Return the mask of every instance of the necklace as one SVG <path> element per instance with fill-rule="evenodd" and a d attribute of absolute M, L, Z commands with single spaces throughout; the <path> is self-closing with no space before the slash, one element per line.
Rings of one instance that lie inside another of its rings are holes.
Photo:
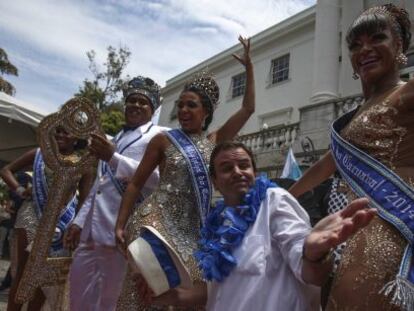
<path fill-rule="evenodd" d="M 399 87 L 400 87 L 406 83 L 402 81 L 398 81 L 395 85 L 391 86 L 375 95 L 371 95 L 368 99 L 365 99 L 365 103 L 370 104 L 370 106 L 372 102 L 375 103 L 377 102 L 379 98 L 385 97 L 391 94 L 396 89 Z"/>
<path fill-rule="evenodd" d="M 278 187 L 264 176 L 256 178 L 255 184 L 247 193 L 244 197 L 242 204 L 237 206 L 226 206 L 223 199 L 217 202 L 215 208 L 212 209 L 208 215 L 204 226 L 201 230 L 201 237 L 199 250 L 194 254 L 199 266 L 203 273 L 204 278 L 210 281 L 213 280 L 220 282 L 225 279 L 237 265 L 237 260 L 233 255 L 233 251 L 240 246 L 247 231 L 255 221 L 260 208 L 261 203 L 266 197 L 267 188 Z"/>

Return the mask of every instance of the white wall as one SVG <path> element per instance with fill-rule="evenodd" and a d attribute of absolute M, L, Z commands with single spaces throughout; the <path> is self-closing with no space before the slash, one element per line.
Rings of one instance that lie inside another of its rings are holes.
<path fill-rule="evenodd" d="M 342 0 L 342 12 L 340 24 L 341 24 L 341 58 L 340 69 L 339 92 L 339 96 L 342 97 L 354 95 L 362 92 L 360 81 L 352 79 L 353 69 L 349 57 L 348 47 L 345 39 L 348 29 L 353 21 L 364 9 L 364 4 L 362 0 Z"/>
<path fill-rule="evenodd" d="M 256 111 L 239 134 L 245 134 L 261 130 L 263 120 L 261 116 L 285 111 L 283 124 L 299 122 L 299 108 L 310 104 L 311 95 L 316 93 L 312 88 L 315 69 L 314 64 L 318 58 L 314 56 L 315 30 L 315 9 L 318 15 L 318 5 L 329 5 L 333 3 L 328 0 L 319 0 L 317 6 L 306 10 L 291 18 L 256 35 L 252 39 L 252 59 L 254 67 L 256 86 Z M 340 48 L 337 52 L 337 67 L 327 71 L 337 75 L 338 83 L 338 97 L 345 97 L 361 93 L 360 81 L 351 79 L 353 71 L 349 60 L 347 46 L 345 42 L 345 35 L 352 22 L 362 11 L 371 6 L 385 3 L 391 1 L 365 0 L 342 0 L 338 2 L 341 8 L 337 23 L 340 34 L 330 37 L 336 40 L 331 44 L 340 44 Z M 241 105 L 242 97 L 231 99 L 231 78 L 243 71 L 243 67 L 230 56 L 232 52 L 241 52 L 241 45 L 230 48 L 197 66 L 201 68 L 207 64 L 210 69 L 214 73 L 220 88 L 220 105 L 216 111 L 214 118 L 209 130 L 214 130 L 225 122 Z M 186 80 L 190 78 L 189 72 L 193 72 L 195 68 L 192 68 L 167 82 L 167 86 L 163 90 L 164 101 L 159 124 L 174 127 L 178 125 L 176 121 L 170 122 L 170 114 Z M 286 54 L 290 52 L 290 79 L 279 84 L 268 86 L 271 60 Z M 404 5 L 409 12 L 414 25 L 414 0 L 407 0 Z M 392 1 L 397 4 L 402 1 Z M 331 62 L 331 67 L 336 63 Z"/>
<path fill-rule="evenodd" d="M 272 41 L 256 49 L 252 43 L 252 61 L 254 66 L 256 99 L 256 111 L 239 134 L 244 134 L 260 130 L 262 126 L 262 115 L 291 107 L 293 107 L 290 121 L 285 119 L 283 123 L 299 122 L 299 115 L 298 108 L 304 105 L 310 96 L 312 87 L 313 49 L 313 37 L 314 31 L 313 27 L 306 26 L 277 40 Z M 242 96 L 235 98 L 231 98 L 231 78 L 245 70 L 237 61 L 230 59 L 230 62 L 213 69 L 216 81 L 220 88 L 220 104 L 215 113 L 213 121 L 209 129 L 210 131 L 216 129 L 221 125 L 241 106 Z M 289 80 L 273 85 L 269 85 L 271 61 L 290 52 Z M 182 87 L 164 93 L 163 108 L 160 119 L 160 124 L 172 127 L 177 126 L 177 122 L 170 122 L 170 113 Z"/>

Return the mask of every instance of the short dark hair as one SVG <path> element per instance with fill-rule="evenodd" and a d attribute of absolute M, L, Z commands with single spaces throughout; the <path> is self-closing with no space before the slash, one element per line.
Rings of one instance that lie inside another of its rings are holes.
<path fill-rule="evenodd" d="M 408 12 L 404 9 L 391 4 L 386 4 L 380 7 L 384 8 L 388 14 L 381 13 L 380 9 L 375 11 L 375 7 L 364 12 L 356 18 L 348 30 L 346 37 L 346 41 L 349 48 L 355 39 L 362 34 L 372 33 L 383 30 L 389 26 L 393 32 L 393 34 L 399 37 L 402 43 L 402 52 L 405 53 L 409 47 L 411 39 L 411 33 L 410 29 L 411 25 Z"/>
<path fill-rule="evenodd" d="M 210 157 L 210 161 L 209 170 L 210 176 L 215 177 L 215 170 L 214 161 L 220 152 L 241 148 L 242 149 L 248 154 L 251 160 L 254 171 L 255 173 L 256 171 L 256 163 L 252 151 L 246 146 L 243 143 L 234 141 L 226 141 L 216 145 L 212 152 Z"/>

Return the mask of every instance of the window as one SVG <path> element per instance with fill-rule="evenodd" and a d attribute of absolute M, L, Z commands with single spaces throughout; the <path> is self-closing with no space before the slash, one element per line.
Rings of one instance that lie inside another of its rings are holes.
<path fill-rule="evenodd" d="M 246 79 L 246 73 L 242 73 L 232 77 L 232 98 L 234 98 L 242 95 L 245 93 Z"/>
<path fill-rule="evenodd" d="M 276 59 L 272 60 L 271 70 L 272 84 L 275 84 L 289 79 L 289 61 L 290 55 L 288 54 L 283 56 Z"/>

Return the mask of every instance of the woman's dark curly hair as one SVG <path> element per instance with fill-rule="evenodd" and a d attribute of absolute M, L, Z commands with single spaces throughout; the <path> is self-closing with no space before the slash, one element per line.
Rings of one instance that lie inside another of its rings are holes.
<path fill-rule="evenodd" d="M 213 119 L 213 117 L 214 111 L 213 106 L 209 98 L 205 93 L 205 92 L 196 87 L 186 85 L 184 88 L 183 92 L 187 92 L 190 91 L 195 93 L 200 97 L 202 105 L 206 110 L 208 115 L 207 116 L 205 120 L 202 130 L 205 131 L 207 130 Z M 217 85 L 217 87 L 216 92 L 219 93 L 219 89 Z"/>
<path fill-rule="evenodd" d="M 411 25 L 408 12 L 404 9 L 391 4 L 386 4 L 379 7 L 374 7 L 365 11 L 358 17 L 356 19 L 348 30 L 346 37 L 346 41 L 349 48 L 356 38 L 363 34 L 378 32 L 383 30 L 390 26 L 394 34 L 400 38 L 402 43 L 402 52 L 405 53 L 409 48 L 411 37 L 411 33 L 410 29 Z M 383 7 L 387 13 L 380 12 Z"/>

